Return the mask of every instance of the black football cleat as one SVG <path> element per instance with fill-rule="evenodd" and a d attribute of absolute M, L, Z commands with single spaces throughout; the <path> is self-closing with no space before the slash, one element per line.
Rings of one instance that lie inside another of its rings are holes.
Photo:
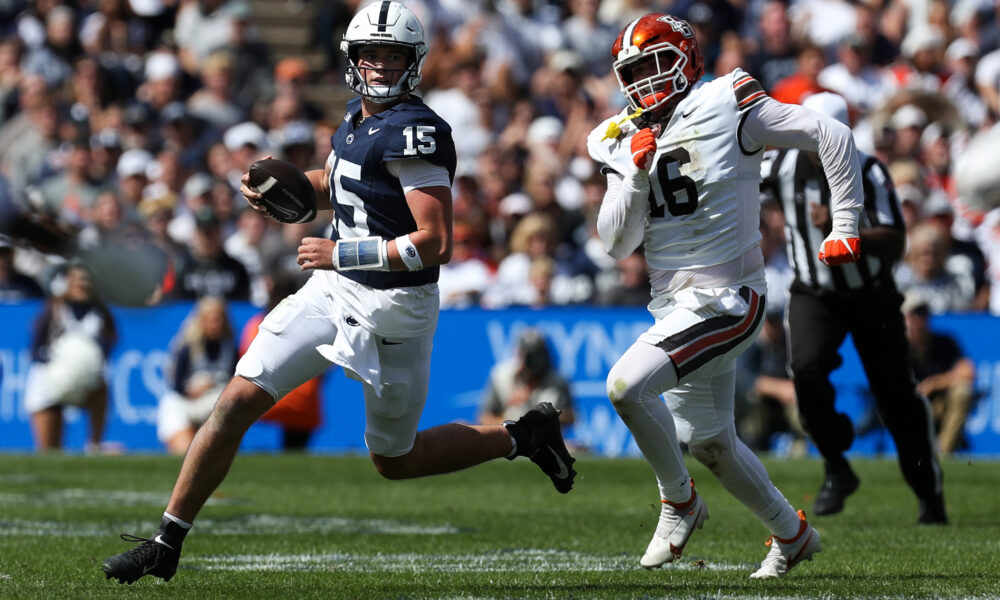
<path fill-rule="evenodd" d="M 128 542 L 143 542 L 137 546 L 127 551 L 109 558 L 104 561 L 101 568 L 107 579 L 115 578 L 121 583 L 131 584 L 145 575 L 151 575 L 168 581 L 173 577 L 177 569 L 180 555 L 180 547 L 176 549 L 159 540 L 162 536 L 158 535 L 152 539 L 143 538 L 122 533 L 121 539 Z"/>
<path fill-rule="evenodd" d="M 504 423 L 517 444 L 516 456 L 526 456 L 540 468 L 552 481 L 556 489 L 561 493 L 568 493 L 572 488 L 576 472 L 572 467 L 575 460 L 569 453 L 563 440 L 559 420 L 560 411 L 555 410 L 551 403 L 543 402 L 517 420 Z"/>
<path fill-rule="evenodd" d="M 947 525 L 948 521 L 943 496 L 940 494 L 927 499 L 921 499 L 919 503 L 919 511 L 918 524 L 923 525 Z"/>
<path fill-rule="evenodd" d="M 850 469 L 842 472 L 827 472 L 824 482 L 815 499 L 813 511 L 815 515 L 822 516 L 840 513 L 843 509 L 846 498 L 858 489 L 860 482 L 856 475 Z"/>

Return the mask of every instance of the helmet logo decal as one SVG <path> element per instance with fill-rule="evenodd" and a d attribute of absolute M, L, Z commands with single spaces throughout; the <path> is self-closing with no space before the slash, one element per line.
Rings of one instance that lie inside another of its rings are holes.
<path fill-rule="evenodd" d="M 688 38 L 694 37 L 693 31 L 689 24 L 686 22 L 669 15 L 663 15 L 656 20 L 668 24 L 672 29 Z"/>

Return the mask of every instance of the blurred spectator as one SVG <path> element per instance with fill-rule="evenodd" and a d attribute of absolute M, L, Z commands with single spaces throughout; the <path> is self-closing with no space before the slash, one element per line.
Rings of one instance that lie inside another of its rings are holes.
<path fill-rule="evenodd" d="M 451 260 L 440 267 L 440 274 L 438 283 L 442 308 L 467 308 L 478 305 L 481 297 L 493 281 L 493 274 L 489 266 L 483 259 L 484 252 L 478 235 L 470 225 L 462 223 L 455 223 L 453 231 L 453 248 Z"/>
<path fill-rule="evenodd" d="M 237 198 L 237 194 L 227 180 L 215 179 L 212 184 L 210 199 L 212 210 L 219 222 L 223 241 L 227 239 L 236 232 L 238 215 L 237 210 L 237 199 L 241 209 L 247 206 L 241 197 Z"/>
<path fill-rule="evenodd" d="M 17 112 L 18 90 L 22 75 L 20 65 L 23 54 L 23 46 L 15 35 L 0 39 L 0 123 L 6 122 L 11 116 Z"/>
<path fill-rule="evenodd" d="M 943 61 L 946 40 L 942 32 L 937 28 L 930 25 L 921 25 L 908 32 L 902 43 L 901 49 L 904 59 L 889 68 L 889 81 L 897 88 L 913 89 L 934 92 L 940 91 L 947 75 Z"/>
<path fill-rule="evenodd" d="M 988 106 L 984 98 L 980 96 L 976 88 L 975 73 L 979 50 L 975 43 L 965 38 L 957 38 L 947 48 L 945 55 L 947 60 L 947 69 L 951 73 L 944 85 L 942 92 L 955 106 L 970 126 L 977 128 L 986 122 L 988 115 Z"/>
<path fill-rule="evenodd" d="M 43 297 L 42 290 L 34 279 L 18 271 L 15 266 L 14 256 L 15 248 L 4 236 L 0 236 L 0 304 L 7 303 L 16 303 L 28 299 Z"/>
<path fill-rule="evenodd" d="M 35 84 L 26 78 L 23 83 L 21 96 L 22 118 L 9 120 L 0 131 L 0 167 L 8 178 L 14 193 L 19 195 L 31 184 L 36 183 L 46 167 L 46 156 L 58 147 L 58 132 L 60 121 L 57 99 L 53 96 L 43 94 L 37 97 L 32 93 L 26 93 L 23 87 Z M 44 89 L 44 83 L 36 80 L 38 84 Z"/>
<path fill-rule="evenodd" d="M 103 376 L 108 352 L 117 339 L 113 316 L 97 295 L 92 274 L 82 265 L 71 265 L 51 282 L 52 296 L 45 304 L 34 328 L 32 343 L 32 362 L 25 385 L 24 398 L 25 409 L 30 413 L 36 448 L 41 451 L 61 449 L 64 419 L 63 408 L 67 406 L 81 406 L 89 412 L 89 427 L 86 445 L 87 450 L 98 450 L 102 441 L 109 390 Z"/>
<path fill-rule="evenodd" d="M 103 244 L 107 244 L 119 238 L 123 238 L 131 233 L 135 233 L 135 224 L 130 226 L 125 223 L 123 210 L 120 202 L 113 191 L 107 190 L 100 193 L 97 197 L 92 208 L 88 212 L 88 223 L 78 235 L 78 243 L 81 248 L 93 248 Z"/>
<path fill-rule="evenodd" d="M 282 398 L 261 417 L 261 421 L 277 423 L 282 429 L 282 448 L 287 451 L 301 451 L 306 449 L 311 436 L 321 423 L 321 400 L 320 395 L 324 374 L 321 374 L 294 389 Z M 299 286 L 297 280 L 287 277 L 279 277 L 275 282 L 266 311 L 252 317 L 244 326 L 240 339 L 240 355 L 244 354 L 257 333 L 261 322 L 267 314 L 274 310 L 280 302 L 297 290 Z"/>
<path fill-rule="evenodd" d="M 777 82 L 771 90 L 771 97 L 781 102 L 793 104 L 800 104 L 804 98 L 810 95 L 826 91 L 818 82 L 818 78 L 825 66 L 823 51 L 819 46 L 803 45 L 798 51 L 796 64 L 797 68 L 795 73 Z"/>
<path fill-rule="evenodd" d="M 795 74 L 797 70 L 797 53 L 791 37 L 791 26 L 787 13 L 787 4 L 781 0 L 765 0 L 761 9 L 757 32 L 758 36 L 757 50 L 748 57 L 748 69 L 758 80 L 766 90 L 772 90 L 778 82 Z"/>
<path fill-rule="evenodd" d="M 226 46 L 232 41 L 238 15 L 242 16 L 247 7 L 240 5 L 244 0 L 186 0 L 179 8 L 174 29 L 174 37 L 178 46 L 178 53 L 185 70 L 190 73 L 197 73 L 202 60 L 214 51 Z"/>
<path fill-rule="evenodd" d="M 176 265 L 183 254 L 183 246 L 174 240 L 169 234 L 169 228 L 176 204 L 176 198 L 165 195 L 145 197 L 139 207 L 139 211 L 148 234 L 148 238 L 151 243 L 161 249 L 170 260 L 172 265 Z"/>
<path fill-rule="evenodd" d="M 278 140 L 276 146 L 280 149 L 283 159 L 291 163 L 303 171 L 318 168 L 322 163 L 316 163 L 316 143 L 312 127 L 304 121 L 294 121 L 287 124 L 277 133 Z"/>
<path fill-rule="evenodd" d="M 116 128 L 105 128 L 95 133 L 90 140 L 90 176 L 93 181 L 101 185 L 110 185 L 114 183 L 116 165 L 122 153 L 122 135 Z"/>
<path fill-rule="evenodd" d="M 790 15 L 797 32 L 811 44 L 821 48 L 832 48 L 837 42 L 857 29 L 857 14 L 851 3 L 843 0 L 808 0 L 800 2 L 793 3 Z"/>
<path fill-rule="evenodd" d="M 246 207 L 239 214 L 236 231 L 225 239 L 224 246 L 226 254 L 238 260 L 245 268 L 250 276 L 251 286 L 250 300 L 253 305 L 262 307 L 267 305 L 269 295 L 268 286 L 268 278 L 264 268 L 262 247 L 264 242 L 264 238 L 268 233 L 268 219 L 259 213 Z"/>
<path fill-rule="evenodd" d="M 273 91 L 271 50 L 268 45 L 261 40 L 259 32 L 251 25 L 249 5 L 244 4 L 234 12 L 234 19 L 231 39 L 228 48 L 233 56 L 233 92 L 231 97 L 240 106 L 247 108 Z"/>
<path fill-rule="evenodd" d="M 474 56 L 458 62 L 453 67 L 450 88 L 431 91 L 425 96 L 425 103 L 446 120 L 456 134 L 455 141 L 459 164 L 458 168 L 459 172 L 473 170 L 477 158 L 493 140 L 489 112 L 484 111 L 481 105 L 485 91 L 481 74 L 482 64 L 482 56 Z"/>
<path fill-rule="evenodd" d="M 981 58 L 975 69 L 974 78 L 976 88 L 989 109 L 994 116 L 1000 115 L 1000 49 L 996 49 Z"/>
<path fill-rule="evenodd" d="M 89 137 L 75 139 L 69 146 L 66 168 L 42 180 L 38 185 L 32 197 L 37 203 L 34 207 L 38 212 L 56 217 L 62 221 L 82 228 L 86 224 L 102 190 L 101 186 L 91 178 L 92 158 Z"/>
<path fill-rule="evenodd" d="M 147 57 L 144 71 L 145 81 L 136 92 L 136 97 L 150 108 L 154 114 L 158 114 L 170 103 L 181 99 L 182 92 L 181 69 L 179 60 L 173 53 L 163 50 L 150 53 Z"/>
<path fill-rule="evenodd" d="M 599 14 L 601 2 L 597 0 L 568 0 L 569 15 L 562 23 L 562 28 L 568 48 L 581 57 L 581 65 L 588 76 L 601 77 L 610 72 L 612 60 L 608 50 L 615 41 L 619 28 L 618 24 L 604 21 Z"/>
<path fill-rule="evenodd" d="M 218 129 L 224 130 L 242 121 L 247 112 L 233 101 L 233 58 L 227 51 L 217 51 L 204 58 L 200 64 L 200 75 L 202 87 L 187 100 L 187 107 L 191 114 Z"/>
<path fill-rule="evenodd" d="M 938 191 L 930 194 L 924 202 L 921 224 L 937 227 L 949 250 L 946 260 L 946 268 L 962 281 L 972 281 L 975 291 L 974 300 L 969 308 L 973 310 L 983 310 L 987 309 L 989 292 L 986 277 L 986 259 L 977 242 L 956 238 L 955 233 L 957 229 L 953 206 L 944 194 Z"/>
<path fill-rule="evenodd" d="M 529 267 L 528 277 L 530 301 L 527 305 L 533 308 L 542 308 L 557 303 L 552 290 L 557 268 L 557 263 L 551 256 L 542 255 L 532 258 Z"/>
<path fill-rule="evenodd" d="M 223 138 L 225 147 L 229 152 L 229 164 L 226 178 L 234 190 L 239 189 L 241 175 L 247 172 L 251 163 L 262 155 L 269 145 L 266 134 L 262 128 L 253 121 L 246 121 L 226 129 Z"/>
<path fill-rule="evenodd" d="M 238 261 L 227 254 L 224 250 L 219 220 L 210 208 L 202 208 L 195 216 L 195 232 L 188 253 L 183 259 L 177 273 L 176 297 L 190 299 L 211 296 L 224 298 L 228 300 L 250 300 L 250 278 L 245 267 Z"/>
<path fill-rule="evenodd" d="M 144 190 L 149 181 L 148 175 L 150 167 L 154 161 L 152 154 L 143 149 L 132 149 L 123 153 L 119 159 L 116 169 L 118 180 L 119 196 L 123 203 L 123 207 L 130 220 L 142 199 Z"/>
<path fill-rule="evenodd" d="M 804 455 L 806 447 L 806 433 L 800 421 L 794 385 L 788 371 L 787 337 L 783 322 L 785 305 L 769 302 L 761 332 L 750 347 L 737 361 L 736 391 L 739 434 L 751 449 L 758 451 L 772 451 L 778 434 L 791 434 L 794 446 L 790 451 L 796 455 Z"/>
<path fill-rule="evenodd" d="M 972 402 L 975 367 L 952 336 L 929 329 L 929 304 L 917 293 L 911 292 L 906 295 L 902 307 L 906 319 L 907 333 L 918 391 L 929 399 L 941 452 L 947 455 L 952 453 L 963 444 L 962 431 Z"/>
<path fill-rule="evenodd" d="M 568 382 L 559 373 L 553 364 L 547 341 L 540 331 L 527 328 L 518 338 L 515 356 L 496 364 L 491 371 L 478 417 L 479 424 L 499 424 L 507 420 L 517 420 L 540 402 L 548 402 L 561 412 L 559 420 L 564 427 L 574 422 L 573 400 Z"/>
<path fill-rule="evenodd" d="M 309 68 L 303 59 L 296 57 L 289 57 L 283 59 L 276 64 L 274 70 L 275 100 L 280 99 L 291 101 L 297 112 L 288 120 L 301 119 L 313 122 L 324 118 L 324 111 L 322 107 L 306 99 L 305 94 L 310 73 Z"/>
<path fill-rule="evenodd" d="M 872 62 L 880 67 L 888 65 L 897 57 L 899 50 L 897 46 L 887 38 L 883 31 L 882 20 L 882 14 L 875 4 L 859 3 L 855 5 L 856 33 L 866 40 L 868 48 L 870 49 Z"/>
<path fill-rule="evenodd" d="M 900 265 L 895 274 L 897 285 L 902 293 L 919 293 L 927 304 L 931 312 L 935 314 L 964 311 L 970 309 L 975 293 L 975 283 L 968 274 L 957 274 L 948 269 L 947 262 L 949 253 L 947 236 L 937 227 L 928 223 L 918 224 L 908 235 L 908 249 L 905 262 Z"/>
<path fill-rule="evenodd" d="M 208 419 L 222 390 L 235 371 L 237 355 L 236 343 L 224 301 L 216 297 L 205 297 L 199 301 L 184 322 L 178 336 L 172 341 L 168 366 L 169 388 L 159 401 L 157 413 L 157 436 L 171 454 L 185 453 L 199 427 Z"/>
<path fill-rule="evenodd" d="M 904 104 L 893 112 L 889 124 L 894 134 L 894 144 L 892 150 L 895 159 L 910 158 L 918 158 L 920 151 L 920 142 L 923 129 L 928 125 L 928 118 L 926 112 L 915 104 Z"/>
<path fill-rule="evenodd" d="M 82 51 L 76 33 L 76 16 L 72 7 L 62 4 L 57 4 L 45 15 L 45 38 L 41 44 L 31 47 L 23 59 L 21 68 L 26 72 L 41 75 L 50 87 L 56 87 L 68 79 L 72 71 L 71 66 Z"/>
<path fill-rule="evenodd" d="M 644 254 L 640 251 L 636 251 L 627 257 L 617 262 L 617 268 L 613 274 L 617 276 L 613 282 L 598 286 L 598 291 L 594 299 L 594 304 L 612 306 L 647 306 L 652 298 L 648 269 Z"/>
<path fill-rule="evenodd" d="M 211 193 L 214 181 L 211 176 L 204 173 L 193 173 L 185 182 L 180 193 L 184 201 L 183 206 L 179 206 L 170 221 L 167 230 L 171 238 L 177 243 L 183 245 L 190 244 L 193 238 L 195 229 L 195 215 L 203 209 L 211 207 Z"/>
<path fill-rule="evenodd" d="M 536 259 L 545 258 L 553 259 L 559 240 L 559 232 L 555 221 L 548 215 L 541 213 L 532 213 L 520 220 L 512 233 L 510 243 L 511 254 L 500 262 L 494 283 L 483 297 L 484 306 L 495 308 L 513 305 L 530 306 L 549 303 L 566 304 L 585 299 L 580 298 L 572 277 L 564 268 L 546 261 L 536 263 Z M 545 284 L 544 290 L 538 284 Z"/>
<path fill-rule="evenodd" d="M 885 100 L 892 94 L 894 88 L 886 79 L 880 68 L 872 64 L 869 41 L 856 32 L 841 40 L 836 48 L 838 61 L 827 66 L 819 74 L 818 83 L 825 88 L 837 93 L 845 98 L 850 106 L 863 114 L 867 114 L 880 107 Z"/>

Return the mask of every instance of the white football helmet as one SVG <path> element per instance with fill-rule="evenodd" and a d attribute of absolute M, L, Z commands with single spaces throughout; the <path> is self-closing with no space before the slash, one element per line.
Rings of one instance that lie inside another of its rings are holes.
<path fill-rule="evenodd" d="M 423 27 L 412 11 L 399 2 L 388 0 L 381 0 L 368 5 L 357 13 L 348 26 L 340 47 L 347 60 L 346 82 L 353 91 L 377 103 L 386 103 L 414 90 L 421 82 L 421 71 L 427 52 Z M 356 61 L 360 48 L 371 45 L 389 45 L 404 47 L 411 55 L 411 62 L 394 85 L 369 86 Z"/>

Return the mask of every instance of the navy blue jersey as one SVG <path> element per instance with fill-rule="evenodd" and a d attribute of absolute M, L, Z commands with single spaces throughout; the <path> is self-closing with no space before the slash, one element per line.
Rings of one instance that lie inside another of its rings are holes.
<path fill-rule="evenodd" d="M 402 159 L 419 158 L 447 169 L 451 181 L 454 177 L 456 166 L 456 154 L 450 126 L 414 95 L 371 117 L 358 124 L 361 102 L 360 96 L 348 102 L 344 122 L 332 138 L 331 202 L 334 213 L 334 230 L 330 239 L 376 236 L 389 240 L 416 231 L 416 223 L 407 204 L 399 180 L 388 171 L 385 162 Z M 438 281 L 439 267 L 434 267 L 416 271 L 380 271 L 352 270 L 340 272 L 344 276 L 373 288 L 384 289 L 422 285 Z"/>

